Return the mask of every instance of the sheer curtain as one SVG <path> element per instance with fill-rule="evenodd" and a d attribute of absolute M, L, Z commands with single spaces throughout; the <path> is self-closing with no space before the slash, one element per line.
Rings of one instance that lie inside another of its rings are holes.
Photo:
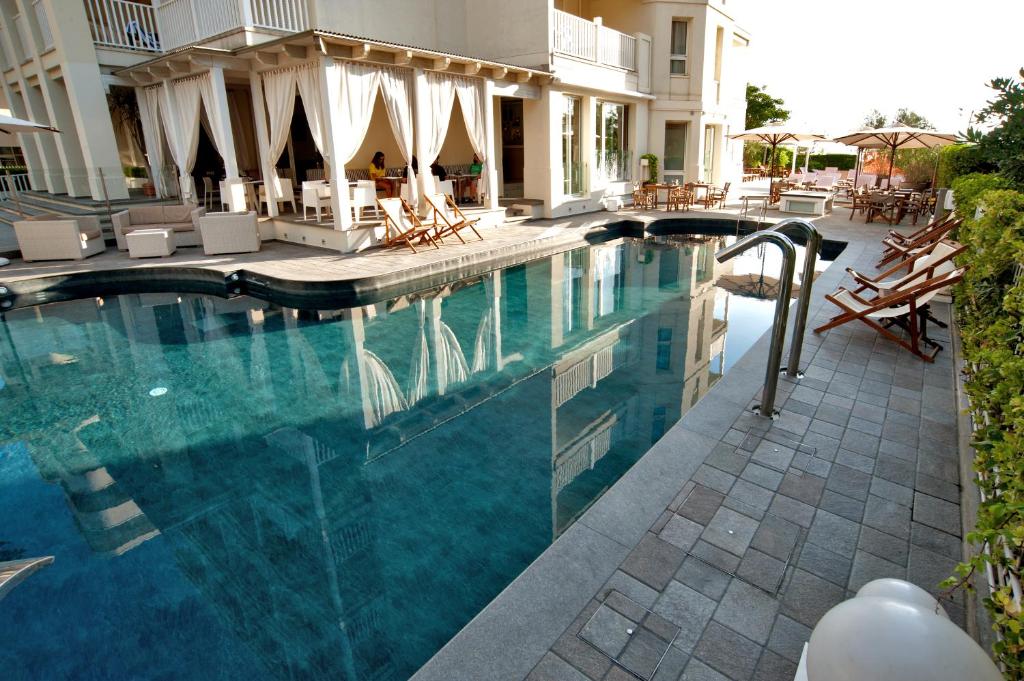
<path fill-rule="evenodd" d="M 316 148 L 326 160 L 330 154 L 325 146 L 326 130 L 326 120 L 323 104 L 320 69 L 318 64 L 314 62 L 311 66 L 298 68 L 295 73 L 298 92 L 301 98 L 308 126 Z"/>
<path fill-rule="evenodd" d="M 277 187 L 277 176 L 276 165 L 287 143 L 293 113 L 296 88 L 296 73 L 293 68 L 280 71 L 268 73 L 263 76 L 264 93 L 269 121 L 269 154 L 272 178 L 266 178 L 268 187 Z"/>
<path fill-rule="evenodd" d="M 166 130 L 174 130 L 174 134 L 167 134 L 168 144 L 179 173 L 179 180 L 183 201 L 194 201 L 196 194 L 191 172 L 194 166 L 198 144 L 201 95 L 198 82 L 194 79 L 164 84 L 166 105 L 160 108 Z"/>
<path fill-rule="evenodd" d="M 338 146 L 340 158 L 331 160 L 343 166 L 351 160 L 361 146 L 369 126 L 380 81 L 380 67 L 338 61 L 337 68 L 329 72 L 341 79 L 340 88 L 333 88 L 331 110 L 336 113 L 338 126 L 334 133 L 337 141 L 340 135 L 341 144 Z"/>
<path fill-rule="evenodd" d="M 382 67 L 380 71 L 380 81 L 389 120 L 400 150 L 407 165 L 407 173 L 409 192 L 409 201 L 412 206 L 417 206 L 416 179 L 411 164 L 414 151 L 414 135 L 412 101 L 412 73 L 407 69 Z"/>
<path fill-rule="evenodd" d="M 453 76 L 455 90 L 458 97 L 470 141 L 474 151 L 484 166 L 477 184 L 479 193 L 487 183 L 487 166 L 491 160 L 487 158 L 486 151 L 487 147 L 486 130 L 484 80 L 477 78 L 472 78 L 461 76 Z"/>
<path fill-rule="evenodd" d="M 448 129 L 455 96 L 455 86 L 450 76 L 427 71 L 425 75 L 425 91 L 421 90 L 418 100 L 420 115 L 418 133 L 420 155 L 419 160 L 425 170 L 420 174 L 421 188 L 424 195 L 436 192 L 436 186 L 429 167 L 437 157 L 443 145 Z"/>
<path fill-rule="evenodd" d="M 204 129 L 222 158 L 229 152 L 235 154 L 233 139 L 230 145 L 223 133 L 231 122 L 218 120 L 222 113 L 216 103 L 213 88 L 212 79 L 208 73 L 196 80 L 201 97 L 206 118 L 210 119 L 204 124 Z"/>
<path fill-rule="evenodd" d="M 159 110 L 160 87 L 150 87 L 145 89 L 137 88 L 136 90 L 142 128 L 149 168 L 150 178 L 154 185 L 158 196 L 162 198 L 167 195 L 163 179 L 163 146 L 160 123 Z"/>

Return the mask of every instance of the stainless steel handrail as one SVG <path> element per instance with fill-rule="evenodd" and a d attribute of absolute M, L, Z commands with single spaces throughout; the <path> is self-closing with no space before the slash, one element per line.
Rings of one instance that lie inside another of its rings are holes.
<path fill-rule="evenodd" d="M 762 242 L 772 242 L 780 248 L 783 258 L 771 335 L 771 340 L 762 401 L 758 408 L 760 415 L 771 418 L 774 414 L 774 407 L 779 376 L 795 267 L 795 247 L 788 237 L 778 232 L 766 230 L 756 232 L 717 252 L 715 258 L 721 263 Z"/>
<path fill-rule="evenodd" d="M 822 243 L 822 236 L 810 221 L 800 218 L 786 218 L 772 227 L 770 231 L 781 232 L 791 229 L 797 229 L 805 234 L 806 244 L 803 270 L 801 276 L 801 285 L 793 326 L 788 364 L 785 370 L 788 377 L 795 378 L 803 377 L 799 367 L 813 284 L 816 262 Z"/>

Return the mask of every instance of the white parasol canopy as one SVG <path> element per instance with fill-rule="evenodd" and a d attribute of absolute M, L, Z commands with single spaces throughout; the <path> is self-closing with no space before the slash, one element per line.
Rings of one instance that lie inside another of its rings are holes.
<path fill-rule="evenodd" d="M 925 129 L 908 127 L 887 127 L 862 130 L 838 137 L 833 141 L 855 147 L 873 149 L 888 149 L 890 153 L 890 161 L 887 181 L 891 182 L 896 149 L 911 149 L 930 148 L 944 146 L 962 141 L 957 134 L 943 133 Z"/>
<path fill-rule="evenodd" d="M 0 132 L 13 134 L 36 133 L 45 131 L 48 132 L 61 132 L 53 127 L 34 122 L 29 120 L 17 118 L 6 114 L 0 113 Z"/>
<path fill-rule="evenodd" d="M 728 136 L 732 139 L 742 141 L 752 141 L 765 143 L 771 147 L 770 168 L 770 181 L 774 179 L 774 160 L 776 147 L 781 144 L 800 142 L 829 141 L 826 137 L 820 134 L 808 132 L 805 128 L 789 122 L 783 122 L 750 129 Z"/>

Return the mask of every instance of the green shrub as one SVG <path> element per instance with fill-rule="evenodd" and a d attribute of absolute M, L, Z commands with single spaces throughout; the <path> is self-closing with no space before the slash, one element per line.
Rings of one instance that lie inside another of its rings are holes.
<path fill-rule="evenodd" d="M 937 187 L 951 187 L 953 182 L 960 177 L 972 173 L 994 173 L 998 168 L 986 159 L 980 147 L 974 144 L 958 144 L 939 148 L 939 161 L 937 177 Z"/>
<path fill-rule="evenodd" d="M 1011 188 L 1011 183 L 1001 176 L 993 174 L 973 173 L 963 176 L 954 181 L 952 187 L 958 214 L 970 220 L 974 217 L 981 195 L 988 191 Z"/>
<path fill-rule="evenodd" d="M 1024 262 L 1024 194 L 1009 190 L 982 188 L 993 183 L 994 176 L 971 174 L 954 182 L 958 208 L 972 206 L 957 235 L 967 248 L 959 263 L 969 267 L 956 292 L 957 323 L 960 328 L 967 376 L 965 388 L 973 409 L 987 413 L 989 420 L 975 419 L 973 439 L 975 469 L 985 477 L 978 483 L 986 496 L 979 509 L 975 527 L 967 539 L 979 547 L 972 559 L 956 568 L 960 577 L 947 580 L 947 586 L 967 585 L 970 577 L 993 563 L 1020 576 L 1022 567 L 1004 553 L 1002 545 L 1009 547 L 1013 557 L 1024 551 L 1024 359 L 1024 276 L 1015 281 L 1015 269 Z M 1005 665 L 1007 680 L 1024 679 L 1024 617 L 1008 586 L 992 592 L 983 600 L 1002 639 L 993 645 L 996 658 Z M 984 205 L 984 215 L 974 219 L 973 206 Z"/>
<path fill-rule="evenodd" d="M 819 155 L 812 155 L 808 166 L 810 170 L 823 170 L 827 167 L 837 167 L 840 171 L 847 170 L 854 170 L 857 158 L 855 154 L 821 154 Z"/>
<path fill-rule="evenodd" d="M 648 165 L 647 169 L 648 175 L 648 181 L 652 183 L 657 183 L 659 174 L 658 167 L 658 156 L 652 153 L 647 153 L 640 156 L 640 159 L 648 159 Z"/>

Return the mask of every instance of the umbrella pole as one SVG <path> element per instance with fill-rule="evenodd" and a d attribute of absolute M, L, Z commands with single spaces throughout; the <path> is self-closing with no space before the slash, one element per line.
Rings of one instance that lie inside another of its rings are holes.
<path fill-rule="evenodd" d="M 891 153 L 888 176 L 887 181 L 888 186 L 887 187 L 890 191 L 892 188 L 892 175 L 894 164 L 895 156 L 897 145 L 893 143 Z"/>
<path fill-rule="evenodd" d="M 863 149 L 864 148 L 858 147 L 857 158 L 855 164 L 855 176 L 853 189 L 856 190 L 858 185 L 860 166 L 861 168 L 861 157 Z"/>

